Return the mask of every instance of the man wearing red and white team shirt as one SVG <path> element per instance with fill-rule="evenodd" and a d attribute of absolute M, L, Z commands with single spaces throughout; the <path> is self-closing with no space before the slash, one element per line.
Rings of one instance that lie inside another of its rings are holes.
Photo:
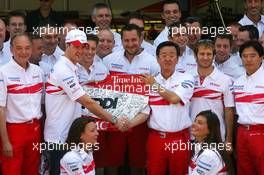
<path fill-rule="evenodd" d="M 141 42 L 140 37 L 142 33 L 141 32 L 139 27 L 133 24 L 129 24 L 123 28 L 121 34 L 123 46 L 125 50 L 126 51 L 121 51 L 115 52 L 107 56 L 103 59 L 103 62 L 106 66 L 109 69 L 110 73 L 117 73 L 138 74 L 147 73 L 153 75 L 157 75 L 159 72 L 159 66 L 155 57 L 154 57 L 141 48 Z"/>
<path fill-rule="evenodd" d="M 103 60 L 104 63 L 109 70 L 110 74 L 113 73 L 140 74 L 146 73 L 149 74 L 154 75 L 158 74 L 159 70 L 159 66 L 155 57 L 154 57 L 141 48 L 141 32 L 139 27 L 133 24 L 129 24 L 123 28 L 121 32 L 122 44 L 125 51 L 115 52 L 105 57 Z M 129 164 L 132 169 L 131 174 L 143 174 L 146 162 L 146 154 L 145 147 L 148 131 L 146 122 L 142 123 L 144 124 L 139 125 L 132 129 L 132 131 L 125 134 L 119 132 L 115 132 L 109 133 L 109 140 L 111 140 L 111 144 L 109 146 L 109 155 L 108 166 L 111 167 L 111 171 L 117 172 L 117 167 L 122 166 L 125 160 L 125 151 L 128 144 L 129 150 Z"/>
<path fill-rule="evenodd" d="M 234 99 L 232 89 L 232 81 L 230 77 L 221 72 L 215 67 L 211 64 L 213 64 L 214 53 L 213 55 L 214 47 L 213 42 L 209 40 L 200 40 L 197 44 L 195 50 L 194 50 L 198 67 L 197 69 L 192 69 L 189 73 L 193 75 L 195 79 L 195 84 L 194 93 L 191 101 L 190 112 L 191 118 L 193 122 L 198 113 L 205 110 L 211 110 L 216 113 L 219 119 L 221 132 L 222 140 L 230 144 L 232 143 L 233 130 L 234 106 Z"/>
<path fill-rule="evenodd" d="M 46 118 L 44 134 L 45 140 L 48 143 L 56 146 L 56 148 L 65 142 L 66 138 L 68 134 L 69 128 L 72 123 L 74 119 L 80 117 L 81 106 L 82 105 L 97 116 L 116 125 L 119 129 L 123 128 L 124 123 L 121 124 L 121 120 L 114 117 L 108 113 L 86 94 L 79 83 L 76 72 L 77 68 L 76 65 L 80 60 L 83 55 L 83 51 L 85 46 L 87 42 L 86 34 L 82 31 L 75 29 L 69 32 L 66 37 L 66 48 L 65 55 L 61 57 L 55 65 L 48 78 L 46 86 L 46 112 L 47 118 Z M 50 175 L 59 174 L 60 168 L 59 170 L 60 160 L 64 154 L 64 150 L 49 150 L 50 162 Z"/>
<path fill-rule="evenodd" d="M 142 79 L 146 84 L 151 86 L 153 91 L 151 95 L 149 104 L 152 111 L 149 120 L 148 125 L 151 130 L 149 133 L 147 144 L 147 167 L 148 175 L 165 175 L 168 166 L 169 174 L 174 175 L 180 175 L 187 174 L 189 161 L 189 152 L 188 148 L 180 150 L 180 143 L 185 144 L 189 141 L 189 133 L 188 128 L 191 124 L 189 113 L 190 100 L 193 94 L 194 85 L 194 81 L 192 76 L 188 74 L 175 71 L 175 67 L 178 61 L 180 51 L 179 46 L 172 42 L 167 41 L 160 44 L 159 45 L 156 52 L 158 61 L 161 68 L 161 73 L 156 76 L 155 78 L 146 74 L 142 76 Z M 173 148 L 177 148 L 176 149 L 172 151 Z M 175 144 L 175 147 L 172 145 Z"/>
<path fill-rule="evenodd" d="M 41 129 L 39 120 L 42 116 L 41 107 L 41 101 L 43 86 L 43 73 L 39 67 L 28 62 L 28 60 L 32 53 L 32 44 L 29 38 L 26 34 L 19 34 L 14 36 L 11 42 L 11 51 L 13 55 L 13 59 L 12 59 L 0 69 L 0 125 L 1 145 L 3 153 L 2 162 L 2 173 L 5 175 L 16 175 L 25 174 L 38 175 L 38 170 L 40 162 L 40 153 L 38 149 L 33 147 L 40 144 L 41 138 Z"/>
<path fill-rule="evenodd" d="M 237 135 L 237 169 L 238 175 L 264 175 L 264 146 L 263 148 L 264 140 L 264 99 L 263 101 L 264 93 L 264 78 L 263 80 L 264 72 L 263 67 L 261 66 L 263 59 L 264 54 L 262 46 L 256 41 L 250 41 L 243 44 L 240 48 L 239 52 L 242 59 L 243 64 L 246 70 L 246 74 L 243 75 L 234 82 L 234 89 L 236 110 L 239 116 L 238 121 L 239 125 Z"/>

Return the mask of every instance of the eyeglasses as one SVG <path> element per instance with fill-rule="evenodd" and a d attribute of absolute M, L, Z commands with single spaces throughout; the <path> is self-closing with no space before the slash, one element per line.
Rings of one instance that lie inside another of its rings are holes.
<path fill-rule="evenodd" d="M 213 44 L 213 41 L 209 39 L 200 39 L 200 40 L 196 42 L 199 44 L 205 43 L 212 44 Z"/>

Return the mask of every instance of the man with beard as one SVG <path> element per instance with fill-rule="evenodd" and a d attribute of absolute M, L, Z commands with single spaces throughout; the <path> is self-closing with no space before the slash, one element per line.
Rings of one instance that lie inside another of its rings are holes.
<path fill-rule="evenodd" d="M 261 14 L 263 0 L 244 0 L 244 4 L 246 12 L 244 15 L 244 16 L 239 22 L 242 26 L 247 25 L 253 25 L 258 28 L 259 34 L 262 34 L 264 31 L 264 16 L 262 15 Z"/>
<path fill-rule="evenodd" d="M 218 68 L 218 70 L 222 71 L 222 72 L 231 77 L 233 81 L 237 78 L 241 76 L 244 72 L 244 68 L 236 64 L 236 60 L 234 58 L 236 57 L 232 57 L 231 51 L 232 45 L 232 36 L 228 34 L 220 34 L 222 35 L 217 35 L 215 39 L 215 49 L 216 53 L 215 57 L 214 66 Z"/>
<path fill-rule="evenodd" d="M 121 32 L 121 35 L 124 51 L 115 52 L 105 57 L 103 60 L 104 63 L 111 73 L 141 74 L 148 73 L 146 74 L 157 75 L 159 72 L 159 66 L 156 58 L 149 54 L 143 49 L 141 47 L 141 42 L 140 38 L 141 34 L 139 27 L 133 24 L 129 24 L 123 28 Z M 145 148 L 148 131 L 146 122 L 137 126 L 130 132 L 126 134 L 118 132 L 109 133 L 108 139 L 111 140 L 108 150 L 108 166 L 108 170 L 113 174 L 117 174 L 117 167 L 122 166 L 124 163 L 126 149 L 128 145 L 129 165 L 131 168 L 131 174 L 135 175 L 138 174 L 143 174 L 146 163 L 146 152 Z"/>
<path fill-rule="evenodd" d="M 234 99 L 232 91 L 232 81 L 230 77 L 221 72 L 215 67 L 213 66 L 214 52 L 214 46 L 212 40 L 199 40 L 194 51 L 197 63 L 197 69 L 192 69 L 189 73 L 193 75 L 195 80 L 194 88 L 194 92 L 193 96 L 191 100 L 190 113 L 193 122 L 198 113 L 205 110 L 211 110 L 216 113 L 219 118 L 222 140 L 230 146 L 231 146 L 232 142 L 233 131 L 234 109 Z"/>

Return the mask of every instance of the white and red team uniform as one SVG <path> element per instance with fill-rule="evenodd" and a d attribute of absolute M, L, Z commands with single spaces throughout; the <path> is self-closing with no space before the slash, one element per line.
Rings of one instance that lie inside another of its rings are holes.
<path fill-rule="evenodd" d="M 43 90 L 43 71 L 37 66 L 29 63 L 27 70 L 23 68 L 12 58 L 8 63 L 1 67 L 0 72 L 0 106 L 5 107 L 6 111 L 5 113 L 6 117 L 6 124 L 8 136 L 13 148 L 13 158 L 2 156 L 2 173 L 10 175 L 26 174 L 37 175 L 40 162 L 40 153 L 38 149 L 33 149 L 35 145 L 39 145 L 41 138 L 41 128 L 39 119 L 42 117 L 41 106 L 41 101 Z"/>
<path fill-rule="evenodd" d="M 197 144 L 195 147 L 195 151 L 193 157 L 192 157 L 190 162 L 188 175 L 226 175 L 228 174 L 227 171 L 224 161 L 223 161 L 221 156 L 217 150 L 215 149 L 210 149 L 208 148 L 204 150 L 200 153 L 200 150 L 203 148 Z"/>
<path fill-rule="evenodd" d="M 195 84 L 194 92 L 191 101 L 190 110 L 190 114 L 192 121 L 194 121 L 197 114 L 205 110 L 211 110 L 216 113 L 220 122 L 220 127 L 222 140 L 224 141 L 225 139 L 226 133 L 225 116 L 224 111 L 226 107 L 234 107 L 234 97 L 232 89 L 233 87 L 233 83 L 230 77 L 221 72 L 215 67 L 214 68 L 213 72 L 209 75 L 203 80 L 201 80 L 197 69 L 194 69 L 188 72 L 192 75 L 193 75 Z"/>
<path fill-rule="evenodd" d="M 47 80 L 46 87 L 46 95 L 45 99 L 46 113 L 46 118 L 44 132 L 44 137 L 45 141 L 52 145 L 59 145 L 65 143 L 66 139 L 68 135 L 69 129 L 72 123 L 76 118 L 81 117 L 81 106 L 76 100 L 85 94 L 85 92 L 79 83 L 79 81 L 76 73 L 77 67 L 70 60 L 63 56 L 62 56 L 55 65 L 49 76 Z M 49 154 L 50 162 L 50 169 L 52 173 L 56 173 L 59 171 L 60 161 L 65 151 L 56 149 L 57 150 L 48 150 Z"/>
<path fill-rule="evenodd" d="M 96 61 L 94 57 L 94 59 L 93 64 L 90 66 L 89 71 L 89 73 L 86 69 L 86 68 L 79 64 L 77 64 L 77 74 L 79 81 L 81 85 L 85 84 L 89 82 L 100 81 L 105 79 L 109 73 L 109 72 L 105 65 L 101 62 Z M 105 167 L 106 163 L 106 156 L 108 151 L 107 146 L 107 141 L 106 143 L 107 137 L 108 137 L 107 132 L 98 130 L 99 134 L 97 141 L 99 144 L 101 149 L 94 151 L 94 158 L 97 168 L 104 167 Z M 86 117 L 88 116 L 85 116 L 82 112 L 82 116 Z"/>
<path fill-rule="evenodd" d="M 110 73 L 117 73 L 136 74 L 140 74 L 147 73 L 152 75 L 156 75 L 159 73 L 160 69 L 156 58 L 149 54 L 144 50 L 142 52 L 134 57 L 131 63 L 128 61 L 124 54 L 125 54 L 124 51 L 115 52 L 105 57 L 104 56 L 103 62 L 106 66 L 108 69 Z"/>
<path fill-rule="evenodd" d="M 95 175 L 95 163 L 93 157 L 93 153 L 92 151 L 86 152 L 83 149 L 77 148 L 66 153 L 63 157 L 60 162 L 60 175 Z"/>
<path fill-rule="evenodd" d="M 156 91 L 151 94 L 149 103 L 151 110 L 151 114 L 148 123 L 150 130 L 147 143 L 147 167 L 148 175 L 157 175 L 166 174 L 167 166 L 169 170 L 169 174 L 174 175 L 183 174 L 187 174 L 188 170 L 189 160 L 190 153 L 188 149 L 181 150 L 176 148 L 172 153 L 172 144 L 182 143 L 186 145 L 189 140 L 189 133 L 188 129 L 191 125 L 189 113 L 190 100 L 193 94 L 194 86 L 194 81 L 192 76 L 188 74 L 175 71 L 173 75 L 166 80 L 161 74 L 155 77 L 157 83 L 158 83 L 164 88 L 173 92 L 180 97 L 181 101 L 176 104 L 172 104 L 166 100 L 161 97 Z M 170 145 L 167 150 L 166 145 Z"/>
<path fill-rule="evenodd" d="M 75 101 L 86 93 L 85 92 L 79 83 L 79 81 L 76 73 L 77 69 L 76 65 L 73 64 L 70 60 L 63 56 L 59 60 L 55 65 L 48 78 L 46 85 L 46 101 L 45 99 L 47 118 L 45 124 L 44 135 L 45 141 L 55 143 L 65 143 L 68 133 L 70 126 L 74 120 L 80 116 L 80 110 L 81 106 Z"/>
<path fill-rule="evenodd" d="M 193 51 L 187 46 L 186 46 L 185 50 L 182 55 L 182 56 L 179 57 L 179 60 L 177 64 L 176 65 L 176 71 L 182 72 L 183 73 L 192 69 L 198 68 L 197 67 L 196 59 L 195 59 Z"/>
<path fill-rule="evenodd" d="M 133 128 L 131 132 L 122 133 L 120 132 L 110 132 L 108 135 L 109 145 L 108 143 L 107 166 L 120 166 L 124 164 L 125 158 L 125 153 L 128 144 L 129 156 L 129 163 L 130 167 L 137 168 L 145 168 L 146 160 L 146 152 L 145 148 L 148 132 L 147 122 L 144 123 Z M 153 75 L 153 76 L 159 74 L 160 68 L 157 62 L 156 58 L 149 54 L 144 50 L 134 57 L 131 63 L 126 59 L 124 51 L 115 52 L 105 57 L 103 60 L 104 63 L 109 70 L 110 74 L 113 73 L 138 74 L 142 74 L 145 73 Z M 147 114 L 149 112 L 142 112 Z"/>
<path fill-rule="evenodd" d="M 264 174 L 264 146 L 263 148 L 264 140 L 264 78 L 264 71 L 262 65 L 256 72 L 249 76 L 245 74 L 243 75 L 234 82 L 234 89 L 236 109 L 238 116 L 239 116 L 238 121 L 239 125 L 237 135 L 237 165 L 238 175 L 242 175 L 246 174 L 249 175 Z"/>

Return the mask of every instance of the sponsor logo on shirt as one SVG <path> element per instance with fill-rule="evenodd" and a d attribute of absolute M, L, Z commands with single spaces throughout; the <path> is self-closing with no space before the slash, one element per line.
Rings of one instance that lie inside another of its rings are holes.
<path fill-rule="evenodd" d="M 144 70 L 148 71 L 149 69 L 150 68 L 142 67 L 138 69 L 140 70 Z"/>
<path fill-rule="evenodd" d="M 41 78 L 40 77 L 39 75 L 34 75 L 36 76 L 32 76 L 33 79 L 37 78 Z"/>
<path fill-rule="evenodd" d="M 7 78 L 11 81 L 18 81 L 19 82 L 20 81 L 20 77 L 9 77 Z"/>
<path fill-rule="evenodd" d="M 112 68 L 121 69 L 123 68 L 123 65 L 112 63 L 111 62 L 111 66 Z"/>
<path fill-rule="evenodd" d="M 237 90 L 243 90 L 244 86 L 245 85 L 234 85 L 234 89 Z"/>
<path fill-rule="evenodd" d="M 222 86 L 213 82 L 211 82 L 210 85 L 218 87 L 220 87 Z"/>

